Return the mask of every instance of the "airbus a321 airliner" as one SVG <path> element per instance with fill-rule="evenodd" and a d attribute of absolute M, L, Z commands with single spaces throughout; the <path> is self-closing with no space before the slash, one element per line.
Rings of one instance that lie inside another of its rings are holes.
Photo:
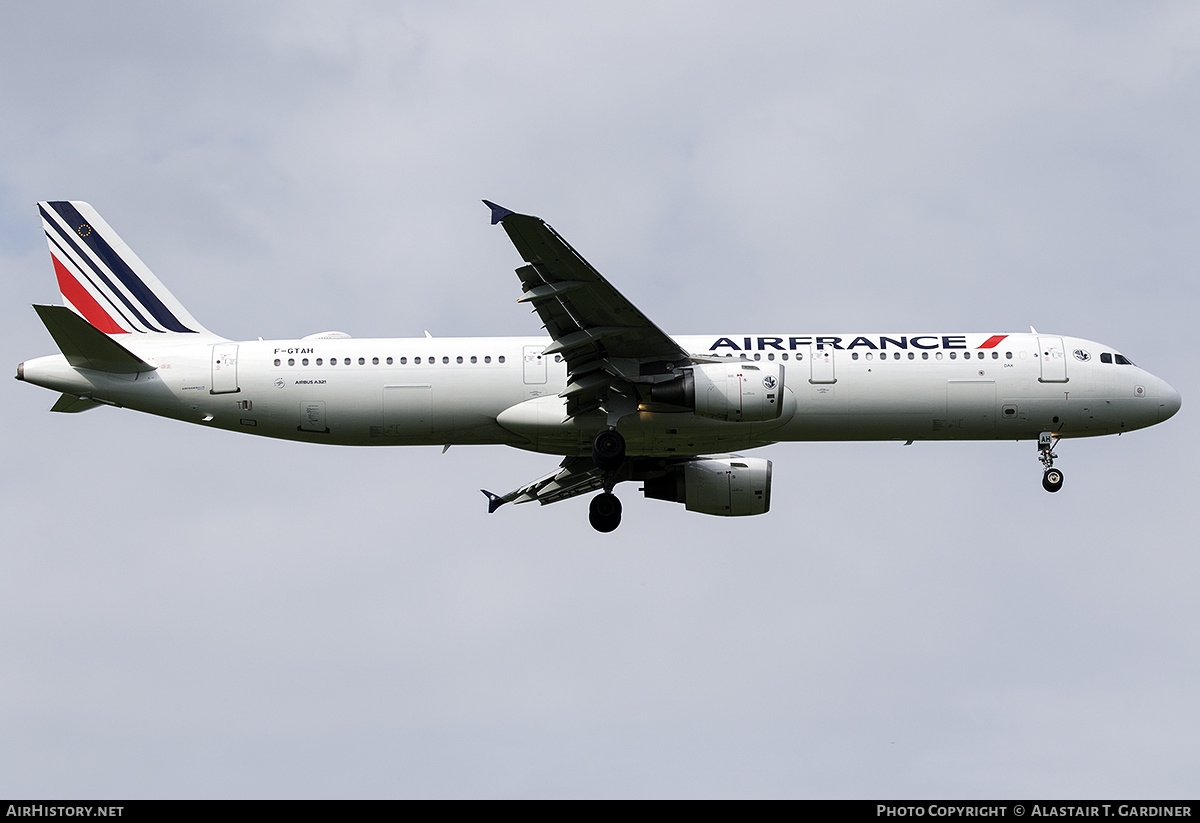
<path fill-rule="evenodd" d="M 763 515 L 770 507 L 772 462 L 735 453 L 780 441 L 889 440 L 1035 440 L 1046 491 L 1059 491 L 1064 475 L 1054 465 L 1057 439 L 1122 433 L 1163 422 L 1181 408 L 1178 392 L 1107 345 L 1052 333 L 752 334 L 669 336 L 641 313 L 544 221 L 484 201 L 526 264 L 516 270 L 526 301 L 541 318 L 547 337 L 354 339 L 334 330 L 291 340 L 230 341 L 203 328 L 88 203 L 59 201 L 38 204 L 64 306 L 34 306 L 62 353 L 20 363 L 16 378 L 62 393 L 52 411 L 81 412 L 102 405 L 124 407 L 215 428 L 307 442 L 363 446 L 501 444 L 564 457 L 557 471 L 502 495 L 486 492 L 490 513 L 508 502 L 552 503 L 592 491 L 590 525 L 604 533 L 619 526 L 622 506 L 612 490 L 621 481 L 638 481 L 646 497 L 686 504 L 687 510 L 722 516 Z"/>

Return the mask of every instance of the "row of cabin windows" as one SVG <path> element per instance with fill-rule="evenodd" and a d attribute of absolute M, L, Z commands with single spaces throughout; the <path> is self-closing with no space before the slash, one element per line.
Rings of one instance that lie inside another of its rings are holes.
<path fill-rule="evenodd" d="M 943 359 L 943 351 L 933 351 L 933 359 L 938 360 Z M 963 360 L 971 360 L 972 354 L 969 350 L 961 352 Z M 956 360 L 959 352 L 950 349 L 948 356 L 950 360 Z M 980 360 L 985 359 L 987 353 L 983 351 L 977 351 L 974 356 Z M 921 351 L 921 359 L 926 360 L 930 359 L 930 351 Z M 993 350 L 991 354 L 991 359 L 995 360 L 1000 358 L 1000 352 Z M 901 352 L 893 352 L 893 360 L 901 360 Z M 864 358 L 869 361 L 873 359 L 873 352 L 866 352 Z M 860 355 L 857 351 L 851 354 L 851 360 L 858 360 Z M 887 360 L 887 352 L 880 352 L 879 360 Z M 1014 356 L 1010 350 L 1005 353 L 1005 358 L 1011 360 Z M 915 360 L 915 353 L 910 351 L 907 355 L 909 360 Z"/>
<path fill-rule="evenodd" d="M 473 356 L 466 358 L 458 355 L 455 359 L 456 364 L 463 364 L 467 362 L 474 364 L 480 362 L 480 358 Z M 431 365 L 437 364 L 437 358 L 430 356 L 423 361 Z M 328 358 L 328 366 L 336 366 L 340 361 L 336 358 Z M 313 364 L 317 366 L 325 365 L 325 358 L 316 358 Z M 360 356 L 357 360 L 357 365 L 366 365 L 368 359 Z M 311 364 L 309 358 L 303 358 L 299 361 L 301 366 L 307 366 Z M 372 357 L 370 361 L 372 365 L 378 365 L 382 362 L 379 357 Z M 387 365 L 392 365 L 397 361 L 392 357 L 386 357 L 384 361 Z M 296 358 L 290 358 L 286 361 L 288 366 L 297 366 Z M 400 357 L 397 362 L 401 365 L 406 365 L 409 361 L 407 357 Z M 482 362 L 489 365 L 492 361 L 492 356 L 483 356 Z M 346 366 L 352 365 L 352 358 L 343 358 L 342 364 Z M 451 361 L 449 356 L 442 356 L 441 362 L 448 365 Z M 501 355 L 496 358 L 498 363 L 502 364 L 506 362 L 505 356 Z M 413 364 L 422 364 L 422 357 L 413 357 Z M 281 358 L 275 358 L 274 363 L 276 367 L 283 365 Z"/>
<path fill-rule="evenodd" d="M 1100 355 L 1101 362 L 1109 364 L 1134 365 L 1127 358 L 1120 354 L 1109 353 L 1105 352 Z M 458 355 L 455 359 L 456 364 L 464 364 L 469 359 L 470 364 L 477 364 L 480 358 L 471 355 L 468 359 Z M 943 360 L 943 352 L 939 350 L 933 353 L 934 360 Z M 437 357 L 427 357 L 424 362 L 432 365 L 437 363 Z M 958 352 L 952 350 L 947 353 L 952 361 L 957 359 Z M 921 359 L 926 360 L 930 359 L 930 351 L 921 351 Z M 976 359 L 985 359 L 987 353 L 979 351 L 975 353 Z M 971 360 L 971 352 L 965 351 L 961 353 L 964 360 Z M 892 352 L 893 360 L 902 360 L 901 352 Z M 408 357 L 399 357 L 399 365 L 408 365 Z M 315 366 L 324 366 L 324 358 L 315 358 Z M 329 358 L 328 365 L 333 366 L 338 365 L 338 358 Z M 483 356 L 482 362 L 489 365 L 492 361 L 492 356 Z M 1000 353 L 994 349 L 991 353 L 991 359 L 999 359 Z M 860 352 L 851 352 L 851 360 L 859 360 Z M 874 352 L 865 352 L 865 360 L 873 360 Z M 352 358 L 343 358 L 342 363 L 347 366 L 352 365 Z M 440 361 L 444 364 L 450 364 L 450 356 L 443 356 Z M 366 365 L 366 358 L 360 356 L 357 360 L 358 365 Z M 371 360 L 372 365 L 380 365 L 380 358 L 374 356 Z M 301 358 L 301 366 L 307 366 L 311 363 L 308 358 Z M 767 353 L 767 361 L 774 361 L 776 357 L 775 353 Z M 288 358 L 287 366 L 295 366 L 297 361 L 293 358 Z M 1005 358 L 1010 360 L 1014 357 L 1012 351 L 1005 351 Z M 754 353 L 752 359 L 758 361 L 762 359 L 762 353 Z M 915 360 L 916 354 L 910 351 L 906 353 L 909 360 Z M 422 357 L 413 357 L 413 364 L 422 364 Z M 394 365 L 394 359 L 388 356 L 385 360 L 387 365 Z M 887 360 L 887 352 L 880 352 L 879 360 Z M 784 361 L 789 360 L 789 354 L 785 352 L 779 356 Z M 743 360 L 751 359 L 750 355 L 743 353 L 738 356 Z M 501 355 L 496 358 L 498 363 L 505 363 L 505 356 Z M 276 367 L 283 365 L 281 359 L 277 358 L 273 362 Z M 795 360 L 803 360 L 803 353 L 795 353 Z M 562 355 L 554 355 L 555 362 L 562 362 Z M 726 353 L 724 357 L 733 358 L 733 353 Z"/>

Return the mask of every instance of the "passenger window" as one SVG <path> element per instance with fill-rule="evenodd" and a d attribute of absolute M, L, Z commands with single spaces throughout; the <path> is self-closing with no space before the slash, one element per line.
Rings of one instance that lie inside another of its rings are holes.
<path fill-rule="evenodd" d="M 358 364 L 361 365 L 365 365 L 365 358 L 361 357 L 359 358 L 358 359 Z"/>
<path fill-rule="evenodd" d="M 294 358 L 289 358 L 288 363 L 289 366 L 294 366 L 295 362 Z"/>
<path fill-rule="evenodd" d="M 386 358 L 386 364 L 391 365 L 393 364 L 393 358 L 389 356 L 389 357 Z"/>
<path fill-rule="evenodd" d="M 406 365 L 407 363 L 407 357 L 402 356 L 399 360 L 400 364 L 402 365 Z"/>
<path fill-rule="evenodd" d="M 317 358 L 315 362 L 316 366 L 321 366 L 323 363 L 323 359 L 321 358 Z"/>
<path fill-rule="evenodd" d="M 908 359 L 912 360 L 915 359 L 915 353 L 911 352 L 908 352 Z"/>
<path fill-rule="evenodd" d="M 486 363 L 490 363 L 491 361 L 491 356 L 485 356 L 484 358 L 484 362 Z"/>
<path fill-rule="evenodd" d="M 308 358 L 303 358 L 302 361 L 302 365 L 305 366 L 309 365 L 309 361 Z"/>
<path fill-rule="evenodd" d="M 348 358 L 344 358 L 344 365 L 348 365 L 347 366 L 351 365 L 351 359 L 347 357 Z"/>
<path fill-rule="evenodd" d="M 956 352 L 954 351 L 950 351 L 949 354 L 950 359 L 956 359 Z"/>
<path fill-rule="evenodd" d="M 504 364 L 502 363 L 505 363 L 505 356 L 501 355 L 497 357 L 498 363 Z"/>
<path fill-rule="evenodd" d="M 458 356 L 455 361 L 459 364 L 461 364 L 464 362 L 464 358 L 462 356 Z"/>
<path fill-rule="evenodd" d="M 929 358 L 929 354 L 926 350 L 921 353 L 923 361 L 924 360 L 928 360 Z"/>
<path fill-rule="evenodd" d="M 279 366 L 281 365 L 281 360 L 277 358 L 274 361 L 274 365 L 278 367 Z"/>
<path fill-rule="evenodd" d="M 1006 359 L 1012 360 L 1011 359 L 1013 358 L 1013 354 L 1012 351 L 1008 351 L 1005 353 Z"/>
<path fill-rule="evenodd" d="M 894 352 L 896 353 L 893 353 L 893 359 L 896 360 L 900 360 L 902 355 L 898 352 Z"/>
<path fill-rule="evenodd" d="M 999 352 L 993 350 L 992 355 L 992 359 L 998 359 L 999 357 Z"/>
<path fill-rule="evenodd" d="M 858 360 L 859 358 L 859 353 L 857 352 L 853 352 L 851 356 L 852 360 Z"/>

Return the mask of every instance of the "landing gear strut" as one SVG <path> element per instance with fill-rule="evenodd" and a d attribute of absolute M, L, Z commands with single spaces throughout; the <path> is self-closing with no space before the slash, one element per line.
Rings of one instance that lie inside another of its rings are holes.
<path fill-rule="evenodd" d="M 621 501 L 611 492 L 616 483 L 616 473 L 625 460 L 626 446 L 623 436 L 612 427 L 601 431 L 595 436 L 592 446 L 593 463 L 604 472 L 604 491 L 591 500 L 589 511 L 589 520 L 594 529 L 603 533 L 610 533 L 620 525 L 622 510 Z"/>
<path fill-rule="evenodd" d="M 1063 483 L 1063 475 L 1062 471 L 1053 467 L 1055 458 L 1054 449 L 1057 444 L 1057 437 L 1051 432 L 1042 432 L 1039 437 L 1038 444 L 1039 459 L 1045 467 L 1042 483 L 1044 490 L 1052 493 L 1060 490 Z"/>

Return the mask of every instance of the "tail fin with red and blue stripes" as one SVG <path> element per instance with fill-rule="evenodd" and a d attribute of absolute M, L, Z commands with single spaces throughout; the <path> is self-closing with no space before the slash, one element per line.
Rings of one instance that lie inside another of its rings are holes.
<path fill-rule="evenodd" d="M 82 317 L 93 327 L 109 335 L 135 334 L 158 335 L 210 335 L 103 219 L 90 204 L 80 201 L 43 201 L 38 204 L 60 291 L 65 305 Z"/>

